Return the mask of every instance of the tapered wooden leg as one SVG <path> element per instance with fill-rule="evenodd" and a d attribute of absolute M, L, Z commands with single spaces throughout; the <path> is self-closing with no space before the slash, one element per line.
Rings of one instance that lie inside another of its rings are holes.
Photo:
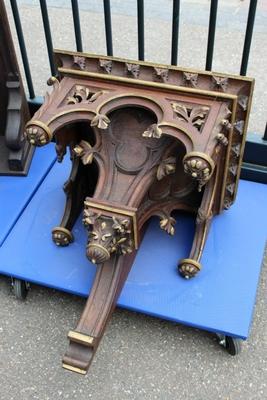
<path fill-rule="evenodd" d="M 56 245 L 61 246 L 68 246 L 74 239 L 73 235 L 71 231 L 75 223 L 81 212 L 85 197 L 92 194 L 95 186 L 97 173 L 96 175 L 93 170 L 96 167 L 93 165 L 89 166 L 84 166 L 79 159 L 74 159 L 70 176 L 64 185 L 64 189 L 66 196 L 66 201 L 64 213 L 60 225 L 53 228 L 52 233 L 52 238 Z"/>
<path fill-rule="evenodd" d="M 178 269 L 181 275 L 187 279 L 194 277 L 201 270 L 201 266 L 200 261 L 207 236 L 210 224 L 212 219 L 213 213 L 214 196 L 216 187 L 216 177 L 215 175 L 208 184 L 203 195 L 203 196 L 200 208 L 199 207 L 196 222 L 196 226 L 194 238 L 189 258 L 181 259 L 178 265 Z"/>
<path fill-rule="evenodd" d="M 122 256 L 114 256 L 108 261 L 97 267 L 98 269 L 93 286 L 80 320 L 75 330 L 69 332 L 68 337 L 70 341 L 69 348 L 63 359 L 63 367 L 72 371 L 85 375 L 91 363 L 100 341 L 103 335 L 108 322 L 116 305 L 116 303 L 134 260 L 136 252 L 131 253 L 133 254 Z"/>

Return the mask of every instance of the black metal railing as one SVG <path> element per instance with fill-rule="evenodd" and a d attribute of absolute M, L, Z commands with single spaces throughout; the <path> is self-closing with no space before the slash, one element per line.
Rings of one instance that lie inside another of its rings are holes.
<path fill-rule="evenodd" d="M 30 99 L 34 99 L 35 95 L 24 38 L 17 4 L 16 0 L 10 0 L 12 10 L 20 48 L 24 69 Z M 248 65 L 257 5 L 257 0 L 250 0 L 241 64 L 240 69 L 240 75 L 246 75 Z M 206 59 L 206 70 L 212 70 L 213 55 L 216 32 L 216 24 L 218 4 L 218 0 L 210 0 L 210 9 Z M 172 24 L 171 47 L 170 63 L 176 66 L 178 61 L 180 10 L 180 0 L 173 0 L 172 7 Z M 56 74 L 56 70 L 53 57 L 53 43 L 49 20 L 47 4 L 46 0 L 39 0 L 49 61 L 52 76 Z M 144 0 L 136 0 L 137 8 L 138 57 L 140 61 L 145 59 L 145 29 Z M 106 47 L 107 55 L 113 55 L 112 22 L 110 0 L 103 0 Z M 77 51 L 83 51 L 82 36 L 80 21 L 78 0 L 71 0 L 71 4 L 76 44 Z M 262 139 L 267 140 L 266 131 Z"/>

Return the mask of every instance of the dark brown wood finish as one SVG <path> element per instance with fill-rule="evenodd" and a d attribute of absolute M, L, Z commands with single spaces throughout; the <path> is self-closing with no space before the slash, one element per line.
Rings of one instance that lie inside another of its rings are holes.
<path fill-rule="evenodd" d="M 234 200 L 238 181 L 253 84 L 252 79 L 192 71 L 184 71 L 178 68 L 76 53 L 56 52 L 59 69 L 59 79 L 51 78 L 53 92 L 46 96 L 44 104 L 27 125 L 25 134 L 31 144 L 41 146 L 55 138 L 58 158 L 61 162 L 69 147 L 72 160 L 72 170 L 69 179 L 64 187 L 67 197 L 66 207 L 60 225 L 54 228 L 52 234 L 55 244 L 65 246 L 74 240 L 71 230 L 84 204 L 84 223 L 89 232 L 86 255 L 99 268 L 84 311 L 76 329 L 69 333 L 70 347 L 63 359 L 63 366 L 75 372 L 86 373 L 110 317 L 139 247 L 147 221 L 153 215 L 158 215 L 160 227 L 170 235 L 174 234 L 175 220 L 172 214 L 173 210 L 183 210 L 196 214 L 196 232 L 189 257 L 179 261 L 178 270 L 187 279 L 195 276 L 201 268 L 200 261 L 212 217 L 231 205 Z"/>
<path fill-rule="evenodd" d="M 25 123 L 30 119 L 29 111 L 20 75 L 17 61 L 4 3 L 4 1 L 0 0 L 0 96 L 0 118 L 1 122 L 0 127 L 0 175 L 26 175 L 28 171 L 32 157 L 34 148 L 26 141 L 23 135 Z"/>

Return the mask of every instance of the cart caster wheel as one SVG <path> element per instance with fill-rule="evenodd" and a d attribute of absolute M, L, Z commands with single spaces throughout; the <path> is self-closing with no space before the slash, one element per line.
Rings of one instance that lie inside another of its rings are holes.
<path fill-rule="evenodd" d="M 225 348 L 229 354 L 233 356 L 238 355 L 241 351 L 241 340 L 230 336 L 226 336 L 218 334 L 219 344 Z"/>
<path fill-rule="evenodd" d="M 15 297 L 19 300 L 25 300 L 27 296 L 29 288 L 29 284 L 26 281 L 14 278 L 13 280 L 12 278 L 12 285 Z"/>

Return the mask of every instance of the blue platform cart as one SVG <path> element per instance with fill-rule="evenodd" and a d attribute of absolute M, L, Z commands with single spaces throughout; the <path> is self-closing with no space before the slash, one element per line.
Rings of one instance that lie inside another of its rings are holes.
<path fill-rule="evenodd" d="M 192 217 L 182 214 L 177 214 L 176 234 L 171 238 L 160 229 L 158 219 L 152 219 L 125 285 L 118 301 L 118 306 L 216 333 L 221 344 L 233 355 L 239 353 L 241 340 L 247 339 L 252 318 L 267 231 L 267 185 L 246 181 L 240 181 L 237 200 L 230 210 L 214 218 L 212 223 L 202 259 L 203 269 L 197 277 L 188 281 L 179 276 L 177 272 L 177 260 L 188 256 L 194 232 L 194 221 Z M 93 282 L 96 267 L 88 261 L 85 254 L 86 232 L 79 218 L 73 230 L 75 241 L 69 247 L 57 248 L 51 240 L 51 229 L 60 222 L 65 196 L 62 189 L 62 182 L 68 178 L 71 162 L 55 163 L 53 144 L 42 149 L 37 150 L 28 178 L 0 177 L 0 191 L 5 194 L 1 197 L 0 212 L 1 224 L 0 273 L 12 277 L 17 297 L 25 297 L 27 289 L 26 282 L 31 282 L 82 296 L 87 297 Z"/>

